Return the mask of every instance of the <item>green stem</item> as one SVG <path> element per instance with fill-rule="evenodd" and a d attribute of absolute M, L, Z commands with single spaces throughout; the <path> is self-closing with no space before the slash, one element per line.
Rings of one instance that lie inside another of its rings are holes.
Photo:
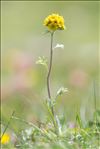
<path fill-rule="evenodd" d="M 97 108 L 96 95 L 96 85 L 95 80 L 93 85 L 94 89 L 94 102 L 95 114 L 95 124 L 96 130 L 98 137 L 97 136 L 98 142 L 98 147 L 100 144 L 100 142 L 99 144 L 100 140 L 100 133 L 98 133 L 99 130 L 97 124 L 98 124 L 97 115 Z"/>
<path fill-rule="evenodd" d="M 50 84 L 50 77 L 52 66 L 53 52 L 53 38 L 54 32 L 51 32 L 51 41 L 50 54 L 50 59 L 48 71 L 47 78 L 47 88 L 48 94 L 48 98 L 51 99 L 51 95 Z M 54 110 L 52 106 L 52 110 L 51 108 L 52 112 L 53 116 L 54 114 Z"/>
<path fill-rule="evenodd" d="M 28 122 L 23 119 L 17 118 L 19 117 L 12 116 L 12 119 L 14 119 L 27 124 L 28 125 L 29 125 L 35 128 L 36 130 L 41 131 L 41 129 L 37 127 L 37 126 L 30 122 Z"/>
<path fill-rule="evenodd" d="M 97 125 L 97 112 L 96 114 L 97 110 L 96 99 L 96 91 L 95 86 L 96 88 L 95 82 L 94 80 L 93 84 L 94 92 L 94 103 L 95 115 L 95 121 Z"/>
<path fill-rule="evenodd" d="M 15 112 L 16 111 L 13 111 L 11 116 L 3 132 L 1 138 L 0 136 L 0 141 L 1 139 L 5 133 L 10 123 Z"/>

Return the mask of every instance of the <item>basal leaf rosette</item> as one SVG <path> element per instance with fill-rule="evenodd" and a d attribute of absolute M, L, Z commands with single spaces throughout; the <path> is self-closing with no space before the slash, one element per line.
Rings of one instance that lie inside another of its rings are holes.
<path fill-rule="evenodd" d="M 48 27 L 48 28 L 50 31 L 63 30 L 65 29 L 64 20 L 63 16 L 61 16 L 58 14 L 53 13 L 53 14 L 50 15 L 45 18 L 44 22 L 44 26 Z"/>

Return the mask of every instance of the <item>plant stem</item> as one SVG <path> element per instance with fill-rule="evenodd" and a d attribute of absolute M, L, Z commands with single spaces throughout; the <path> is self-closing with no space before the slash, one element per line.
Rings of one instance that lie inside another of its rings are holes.
<path fill-rule="evenodd" d="M 47 78 L 47 88 L 48 94 L 48 98 L 51 99 L 51 95 L 50 84 L 50 77 L 52 66 L 53 52 L 53 38 L 54 32 L 51 32 L 51 41 L 50 54 L 50 58 L 48 71 Z M 53 116 L 54 114 L 54 110 L 52 106 L 52 110 L 51 108 L 52 112 Z"/>
<path fill-rule="evenodd" d="M 93 84 L 94 90 L 94 101 L 95 115 L 95 124 L 97 136 L 98 142 L 98 146 L 100 145 L 99 141 L 100 143 L 100 136 L 99 129 L 97 123 L 98 125 L 97 114 L 97 108 L 96 95 L 96 84 L 94 80 Z"/>
<path fill-rule="evenodd" d="M 37 126 L 30 122 L 28 122 L 23 119 L 17 118 L 19 117 L 12 116 L 12 119 L 14 119 L 24 123 L 31 126 L 35 128 L 36 130 L 41 131 L 41 129 L 37 127 Z"/>
<path fill-rule="evenodd" d="M 97 126 L 97 109 L 96 96 L 96 87 L 95 89 L 96 85 L 94 80 L 93 84 L 94 92 L 94 103 L 95 115 L 95 122 Z"/>
<path fill-rule="evenodd" d="M 0 138 L 0 141 L 1 139 L 5 133 L 10 123 L 15 112 L 16 111 L 13 111 L 11 116 L 3 132 Z"/>

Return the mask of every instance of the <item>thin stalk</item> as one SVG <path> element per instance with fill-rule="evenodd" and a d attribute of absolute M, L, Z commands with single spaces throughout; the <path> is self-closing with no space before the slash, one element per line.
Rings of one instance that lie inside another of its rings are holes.
<path fill-rule="evenodd" d="M 95 82 L 94 80 L 93 84 L 94 92 L 94 103 L 95 115 L 95 122 L 97 125 L 97 114 L 96 111 L 97 113 L 97 109 L 96 96 L 96 91 L 95 86 L 96 88 Z"/>
<path fill-rule="evenodd" d="M 50 84 L 50 77 L 52 66 L 53 52 L 53 38 L 54 32 L 51 32 L 51 40 L 50 53 L 50 58 L 48 71 L 47 78 L 47 86 L 48 98 L 51 99 L 51 95 Z M 52 112 L 53 116 L 54 114 L 54 110 L 52 106 L 52 110 L 51 108 Z"/>
<path fill-rule="evenodd" d="M 1 140 L 7 129 L 8 128 L 13 116 L 15 112 L 16 111 L 13 111 L 11 116 L 3 132 L 0 138 L 0 140 Z"/>
<path fill-rule="evenodd" d="M 41 129 L 37 127 L 37 126 L 30 122 L 28 122 L 23 119 L 17 118 L 19 117 L 12 116 L 12 119 L 14 119 L 24 123 L 33 127 L 39 131 L 41 131 Z"/>
<path fill-rule="evenodd" d="M 98 142 L 98 147 L 100 144 L 100 135 L 97 124 L 98 124 L 97 115 L 97 108 L 96 95 L 96 85 L 95 80 L 93 85 L 94 89 L 94 102 L 95 114 L 95 122 L 96 130 L 98 137 L 97 136 Z"/>

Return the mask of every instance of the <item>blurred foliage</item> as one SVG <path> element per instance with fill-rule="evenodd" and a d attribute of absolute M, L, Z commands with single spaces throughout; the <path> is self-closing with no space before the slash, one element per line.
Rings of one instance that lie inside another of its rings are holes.
<path fill-rule="evenodd" d="M 54 42 L 54 46 L 58 43 L 64 44 L 64 49 L 55 49 L 54 54 L 51 84 L 52 88 L 52 95 L 55 96 L 55 94 L 60 87 L 63 86 L 67 87 L 69 92 L 62 97 L 58 99 L 58 104 L 56 107 L 58 113 L 60 114 L 64 113 L 67 120 L 71 121 L 75 121 L 75 116 L 78 111 L 81 115 L 81 119 L 85 124 L 89 118 L 92 122 L 94 110 L 93 81 L 96 80 L 96 94 L 97 110 L 100 106 L 99 94 L 98 75 L 99 60 L 98 56 L 99 52 L 98 46 L 99 30 L 99 6 L 98 2 L 78 2 L 66 1 L 61 2 L 45 1 L 29 1 L 1 1 L 1 43 L 2 41 L 1 50 L 2 59 L 1 62 L 2 66 L 1 70 L 2 76 L 2 89 L 2 123 L 6 124 L 13 110 L 15 110 L 17 117 L 28 119 L 26 120 L 36 123 L 38 119 L 42 121 L 46 118 L 44 105 L 42 104 L 43 100 L 47 97 L 46 80 L 46 72 L 42 66 L 36 65 L 36 61 L 40 55 L 49 58 L 49 54 L 50 38 L 48 34 L 44 34 L 45 30 L 43 23 L 44 18 L 49 14 L 56 12 L 64 16 L 66 28 L 66 30 L 62 32 L 56 32 Z M 13 121 L 10 126 L 16 131 L 20 131 L 25 126 L 17 121 Z M 58 144 L 54 145 L 56 149 Z"/>

